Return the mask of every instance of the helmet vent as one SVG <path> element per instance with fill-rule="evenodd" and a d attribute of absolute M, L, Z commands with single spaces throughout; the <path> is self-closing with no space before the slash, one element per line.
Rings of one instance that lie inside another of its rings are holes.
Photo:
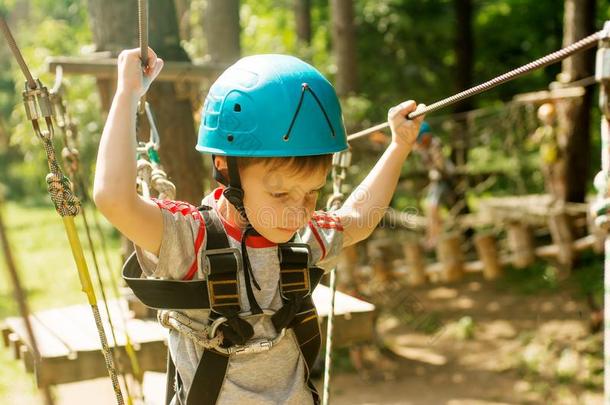
<path fill-rule="evenodd" d="M 241 112 L 241 105 L 238 103 L 237 102 L 234 106 L 233 110 L 236 112 Z"/>

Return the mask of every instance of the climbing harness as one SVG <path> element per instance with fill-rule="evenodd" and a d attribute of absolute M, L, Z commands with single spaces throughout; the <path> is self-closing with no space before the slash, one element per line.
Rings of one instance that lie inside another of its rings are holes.
<path fill-rule="evenodd" d="M 226 372 L 230 356 L 268 351 L 284 337 L 287 330 L 292 328 L 309 371 L 312 367 L 320 346 L 320 334 L 316 311 L 311 294 L 323 274 L 323 270 L 309 265 L 311 261 L 308 245 L 294 241 L 278 245 L 278 257 L 280 265 L 280 289 L 283 305 L 277 312 L 264 309 L 255 311 L 251 302 L 251 310 L 243 313 L 239 298 L 239 273 L 247 274 L 239 249 L 231 248 L 219 215 L 211 207 L 202 206 L 190 212 L 199 220 L 201 229 L 205 229 L 207 240 L 202 259 L 207 278 L 199 280 L 192 280 L 193 273 L 183 280 L 172 280 L 152 278 L 142 278 L 142 271 L 134 253 L 127 261 L 123 269 L 123 277 L 138 298 L 147 306 L 161 310 L 159 316 L 161 323 L 181 332 L 204 348 L 193 382 L 188 392 L 183 392 L 182 382 L 170 356 L 168 360 L 168 388 L 172 389 L 175 378 L 176 384 L 175 391 L 183 405 L 210 405 L 216 403 Z M 247 318 L 261 315 L 269 316 L 278 335 L 272 339 L 251 339 L 254 332 Z M 208 323 L 203 325 L 188 318 L 176 311 L 189 309 L 211 310 Z M 315 388 L 308 378 L 308 385 L 317 404 L 319 399 Z M 174 396 L 174 392 L 168 392 L 168 400 Z"/>
<path fill-rule="evenodd" d="M 124 404 L 122 393 L 119 384 L 111 352 L 108 346 L 106 335 L 103 327 L 95 293 L 74 220 L 80 209 L 80 202 L 72 191 L 69 179 L 63 175 L 55 154 L 52 141 L 54 133 L 52 118 L 53 113 L 47 88 L 38 80 L 34 80 L 17 46 L 4 17 L 0 16 L 0 28 L 3 32 L 10 47 L 27 80 L 23 94 L 23 99 L 27 117 L 31 121 L 34 131 L 43 144 L 47 157 L 50 172 L 47 176 L 48 190 L 57 212 L 62 217 L 77 268 L 83 292 L 87 295 L 88 301 L 91 307 L 101 344 L 107 370 L 111 379 L 117 402 L 120 405 Z M 40 121 L 44 121 L 46 128 L 42 128 Z"/>
<path fill-rule="evenodd" d="M 330 400 L 330 384 L 332 364 L 333 333 L 336 291 L 336 268 L 333 268 L 330 273 L 329 285 L 331 292 L 331 301 L 327 321 L 325 349 L 324 374 L 322 405 L 328 405 Z M 352 155 L 350 150 L 346 150 L 333 155 L 332 166 L 333 193 L 327 202 L 327 210 L 332 211 L 338 209 L 343 202 L 345 197 L 342 191 L 342 186 L 347 176 L 347 171 L 351 163 L 351 157 Z"/>

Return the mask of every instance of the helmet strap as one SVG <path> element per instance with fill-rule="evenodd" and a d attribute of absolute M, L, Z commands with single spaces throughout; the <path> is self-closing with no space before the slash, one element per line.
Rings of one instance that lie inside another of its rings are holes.
<path fill-rule="evenodd" d="M 215 168 L 215 179 L 217 174 L 221 178 L 226 181 L 222 183 L 227 187 L 223 190 L 223 194 L 228 201 L 237 209 L 243 219 L 247 222 L 249 222 L 245 211 L 243 200 L 244 194 L 241 184 L 237 162 L 237 157 L 227 156 L 227 162 L 229 177 L 228 182 L 225 180 L 223 175 Z"/>

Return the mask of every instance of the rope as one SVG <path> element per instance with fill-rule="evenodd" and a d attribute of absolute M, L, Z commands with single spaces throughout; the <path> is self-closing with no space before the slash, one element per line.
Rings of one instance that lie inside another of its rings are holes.
<path fill-rule="evenodd" d="M 78 191 L 84 199 L 90 201 L 85 184 L 80 174 L 80 170 L 77 134 L 77 129 L 68 112 L 62 95 L 63 89 L 63 73 L 60 66 L 56 71 L 56 80 L 49 96 L 53 107 L 54 117 L 61 131 L 64 144 L 62 151 L 62 157 L 65 170 Z M 101 274 L 101 270 L 94 245 L 91 231 L 84 206 L 81 206 L 82 217 L 98 283 L 107 316 L 115 349 L 119 346 L 109 308 L 106 292 L 106 287 Z M 132 370 L 138 382 L 142 382 L 141 370 L 128 331 L 126 317 L 120 303 L 117 307 L 124 326 L 124 332 L 126 340 L 125 348 Z M 133 400 L 127 380 L 123 360 L 123 351 L 112 350 L 113 358 L 117 363 L 127 394 L 128 404 L 132 404 Z M 107 268 L 111 276 L 111 287 L 116 298 L 121 298 L 118 289 L 118 282 L 114 276 L 106 250 L 104 250 Z M 104 237 L 100 227 L 96 223 L 103 249 L 106 249 Z"/>
<path fill-rule="evenodd" d="M 331 298 L 330 309 L 327 320 L 325 349 L 324 376 L 322 404 L 328 405 L 330 398 L 330 383 L 332 367 L 333 330 L 334 324 L 335 302 L 337 280 L 336 272 L 336 268 L 333 268 L 330 273 L 329 285 L 331 292 Z M 349 150 L 333 155 L 333 166 L 332 170 L 333 186 L 333 193 L 327 202 L 327 209 L 332 211 L 338 209 L 341 205 L 344 199 L 344 195 L 341 191 L 342 185 L 346 178 L 348 169 L 351 163 L 351 153 Z"/>
<path fill-rule="evenodd" d="M 157 312 L 158 321 L 162 326 L 169 329 L 173 329 L 192 340 L 193 342 L 206 349 L 213 349 L 218 347 L 221 345 L 224 338 L 222 333 L 220 330 L 215 337 L 211 339 L 209 337 L 211 330 L 211 326 L 200 323 L 177 311 L 161 310 Z"/>
<path fill-rule="evenodd" d="M 148 0 L 138 0 L 138 11 L 139 33 L 139 41 L 141 54 L 142 66 L 145 67 L 148 65 Z"/>
<path fill-rule="evenodd" d="M 408 114 L 407 118 L 412 119 L 441 109 L 465 99 L 486 91 L 506 82 L 514 79 L 532 71 L 560 61 L 576 53 L 590 48 L 596 45 L 597 41 L 601 38 L 603 31 L 599 31 L 573 44 L 506 73 L 481 84 L 436 102 L 423 108 Z M 385 122 L 374 126 L 368 129 L 363 130 L 348 136 L 348 141 L 351 141 L 388 127 L 389 123 Z"/>
<path fill-rule="evenodd" d="M 138 0 L 138 12 L 139 40 L 141 56 L 141 62 L 144 69 L 148 66 L 148 0 Z M 140 105 L 138 111 L 141 114 L 143 111 L 144 106 L 146 102 L 146 93 L 140 98 Z"/>
<path fill-rule="evenodd" d="M 27 79 L 25 90 L 22 94 L 27 117 L 31 122 L 36 135 L 41 139 L 47 156 L 47 160 L 50 172 L 46 177 L 49 193 L 58 213 L 62 217 L 70 245 L 77 268 L 83 292 L 86 294 L 91 307 L 98 332 L 106 365 L 113 387 L 118 405 L 123 405 L 124 403 L 112 356 L 108 347 L 107 341 L 99 313 L 96 297 L 83 251 L 73 218 L 80 212 L 80 200 L 73 194 L 70 181 L 63 174 L 58 164 L 52 142 L 54 132 L 52 119 L 53 113 L 52 106 L 47 88 L 40 81 L 32 78 L 4 18 L 0 16 L 0 26 L 14 55 Z M 40 120 L 44 120 L 47 129 L 40 128 Z"/>

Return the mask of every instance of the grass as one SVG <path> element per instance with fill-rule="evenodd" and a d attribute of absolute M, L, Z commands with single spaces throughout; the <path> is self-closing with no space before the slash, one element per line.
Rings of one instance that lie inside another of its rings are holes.
<path fill-rule="evenodd" d="M 4 206 L 3 217 L 22 285 L 27 295 L 28 303 L 32 312 L 50 308 L 86 303 L 86 296 L 82 293 L 76 268 L 64 229 L 63 222 L 50 203 L 42 205 L 25 206 L 9 202 Z M 32 376 L 25 373 L 21 363 L 13 360 L 9 351 L 0 345 L 0 403 L 4 403 L 18 391 L 34 401 L 35 389 Z M 4 252 L 0 253 L 0 319 L 10 316 L 19 316 L 17 306 L 13 296 L 13 288 L 7 273 Z M 98 216 L 104 232 L 116 279 L 119 273 L 119 235 L 111 229 L 110 225 Z M 97 282 L 81 217 L 76 217 L 76 224 L 94 284 Z M 104 281 L 108 287 L 111 277 L 105 266 L 99 240 L 94 229 L 93 238 Z M 94 207 L 86 206 L 85 210 L 91 227 L 93 225 Z M 112 297 L 111 291 L 106 292 Z"/>
<path fill-rule="evenodd" d="M 4 211 L 4 219 L 15 259 L 20 275 L 23 287 L 26 291 L 31 309 L 35 311 L 47 308 L 84 303 L 85 297 L 81 290 L 75 264 L 69 247 L 62 220 L 50 206 L 25 208 L 9 203 Z M 8 282 L 0 284 L 0 318 L 17 314 L 17 307 L 12 298 L 12 285 Z M 117 235 L 112 233 L 109 226 L 105 221 L 102 224 L 115 266 L 119 266 L 118 251 L 119 241 Z M 81 218 L 76 217 L 77 230 L 81 236 L 81 243 L 85 251 L 91 274 L 95 283 L 94 270 Z M 104 281 L 109 282 L 108 272 L 105 268 L 99 240 L 93 230 L 93 238 Z M 91 226 L 94 211 L 91 206 L 85 208 Z"/>

